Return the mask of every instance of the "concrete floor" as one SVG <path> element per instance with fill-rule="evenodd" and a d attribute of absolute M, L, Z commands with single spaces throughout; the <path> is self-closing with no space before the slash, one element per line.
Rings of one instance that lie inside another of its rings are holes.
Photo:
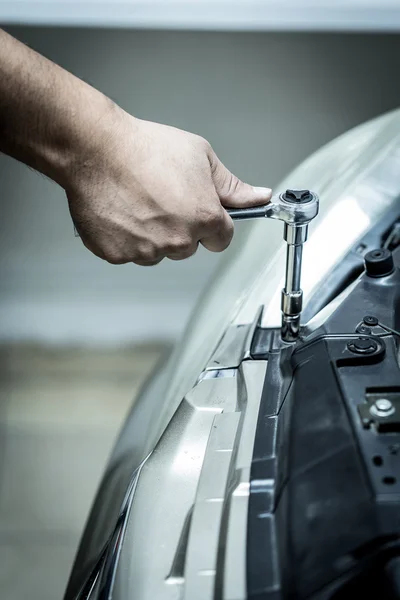
<path fill-rule="evenodd" d="M 67 350 L 19 345 L 0 347 L 0 581 L 1 597 L 8 600 L 61 600 L 77 546 L 94 494 L 116 435 L 137 391 L 165 348 L 156 345 L 114 350 Z"/>

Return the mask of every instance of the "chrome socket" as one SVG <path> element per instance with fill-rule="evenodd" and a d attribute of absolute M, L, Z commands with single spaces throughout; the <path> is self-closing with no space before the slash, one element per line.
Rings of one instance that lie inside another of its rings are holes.
<path fill-rule="evenodd" d="M 232 219 L 237 220 L 253 219 L 262 217 L 282 220 L 284 224 L 284 238 L 287 243 L 285 285 L 282 291 L 281 306 L 282 315 L 281 338 L 287 342 L 293 342 L 299 337 L 303 294 L 300 286 L 302 261 L 302 246 L 307 241 L 308 231 L 308 223 L 317 216 L 319 209 L 319 199 L 316 194 L 308 190 L 287 190 L 285 192 L 273 197 L 270 203 L 263 206 L 240 209 L 227 209 Z"/>

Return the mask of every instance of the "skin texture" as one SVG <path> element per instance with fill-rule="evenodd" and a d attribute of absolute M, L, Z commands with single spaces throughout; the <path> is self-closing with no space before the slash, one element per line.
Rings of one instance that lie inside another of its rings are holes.
<path fill-rule="evenodd" d="M 99 257 L 113 264 L 133 262 L 144 266 L 156 264 L 166 257 L 177 261 L 193 255 L 199 243 L 215 253 L 224 250 L 233 238 L 233 223 L 223 206 L 243 207 L 266 203 L 272 197 L 270 188 L 255 188 L 242 182 L 227 170 L 217 157 L 208 142 L 199 136 L 171 127 L 138 119 L 128 114 L 98 91 L 0 30 L 0 151 L 10 155 L 48 176 L 65 189 L 72 218 L 85 246 Z"/>

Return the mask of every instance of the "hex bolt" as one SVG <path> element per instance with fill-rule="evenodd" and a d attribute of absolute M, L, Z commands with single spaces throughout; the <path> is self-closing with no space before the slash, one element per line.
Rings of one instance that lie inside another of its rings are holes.
<path fill-rule="evenodd" d="M 390 411 L 393 407 L 393 404 L 387 399 L 383 398 L 375 401 L 375 405 L 377 409 L 381 411 L 386 412 Z"/>
<path fill-rule="evenodd" d="M 377 326 L 379 322 L 378 320 L 379 319 L 374 316 L 370 315 L 366 315 L 363 319 L 364 324 L 370 326 Z"/>
<path fill-rule="evenodd" d="M 370 413 L 375 416 L 382 417 L 388 417 L 395 412 L 395 408 L 392 402 L 386 398 L 379 398 L 371 405 L 370 409 Z"/>
<path fill-rule="evenodd" d="M 356 333 L 359 333 L 365 335 L 370 335 L 372 332 L 371 328 L 363 324 L 360 324 L 356 329 Z"/>

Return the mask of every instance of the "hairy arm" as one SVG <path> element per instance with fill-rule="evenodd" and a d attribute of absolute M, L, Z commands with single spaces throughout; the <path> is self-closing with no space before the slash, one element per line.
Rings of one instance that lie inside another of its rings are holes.
<path fill-rule="evenodd" d="M 114 104 L 105 96 L 73 75 L 18 41 L 4 31 L 0 29 L 0 150 L 36 169 L 64 186 L 69 173 L 75 168 L 80 154 L 85 154 L 94 130 L 98 131 L 98 123 L 102 117 L 113 110 Z"/>
<path fill-rule="evenodd" d="M 0 29 L 0 151 L 9 155 L 50 177 L 65 189 L 71 214 L 85 245 L 98 256 L 114 264 L 133 262 L 143 265 L 154 265 L 164 258 L 181 259 L 193 255 L 199 242 L 212 251 L 222 251 L 229 244 L 233 234 L 233 223 L 222 206 L 248 206 L 267 202 L 271 196 L 270 188 L 255 188 L 240 181 L 223 166 L 206 140 L 198 136 L 175 128 L 137 119 L 127 113 L 100 92 L 18 41 Z"/>

